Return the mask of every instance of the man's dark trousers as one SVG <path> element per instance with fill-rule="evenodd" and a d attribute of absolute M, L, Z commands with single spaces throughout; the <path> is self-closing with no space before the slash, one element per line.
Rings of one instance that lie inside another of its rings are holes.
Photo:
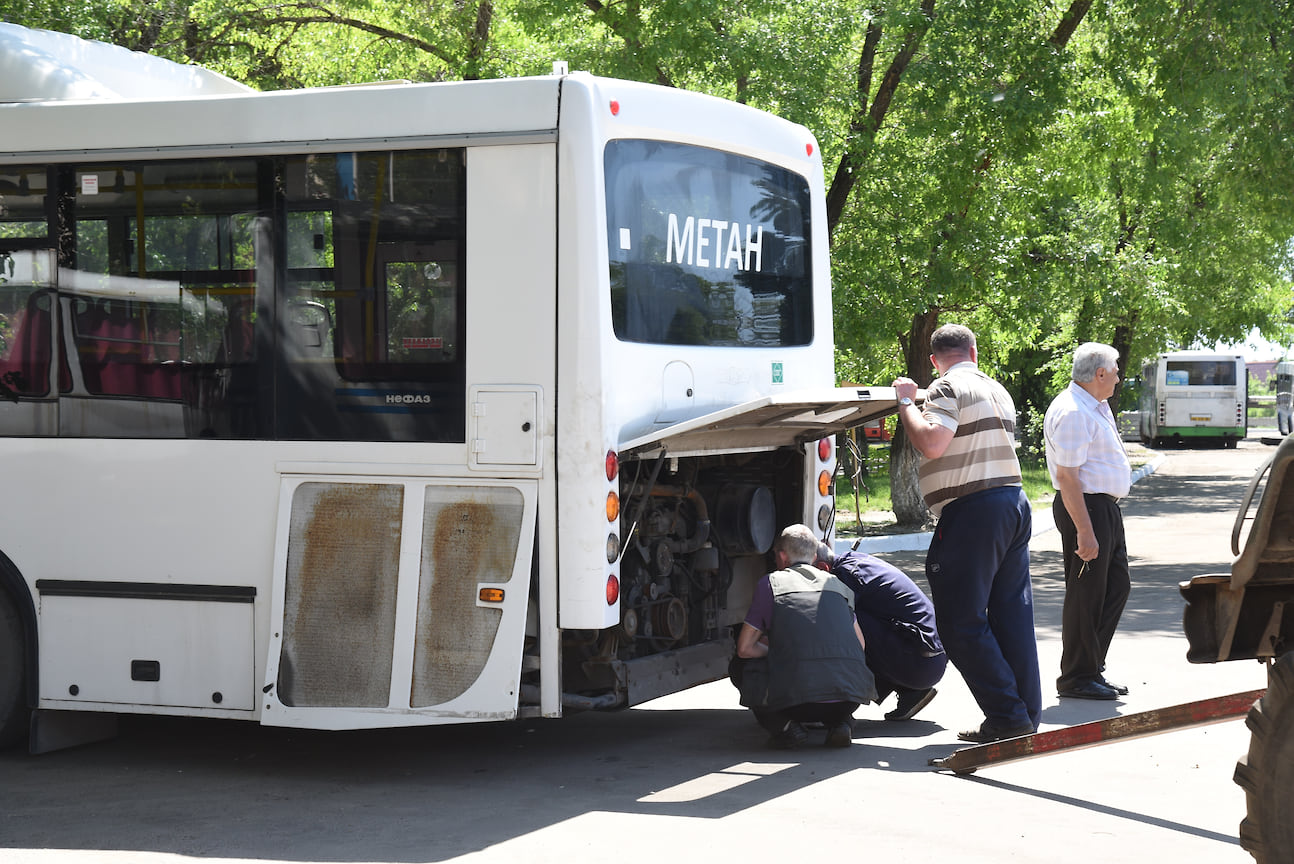
<path fill-rule="evenodd" d="M 1022 488 L 1004 485 L 953 500 L 943 508 L 926 558 L 926 570 L 935 606 L 938 630 L 948 658 L 962 675 L 988 722 L 1001 728 L 1016 728 L 1029 724 L 1036 728 L 1041 720 L 1041 687 L 1034 622 L 1028 546 L 1032 532 L 1031 508 Z"/>
<path fill-rule="evenodd" d="M 1116 499 L 1104 494 L 1084 494 L 1084 501 L 1099 547 L 1097 557 L 1085 563 L 1077 555 L 1077 529 L 1058 493 L 1053 502 L 1053 514 L 1062 543 L 1066 589 L 1062 618 L 1062 651 L 1057 689 L 1061 691 L 1099 679 L 1104 669 L 1108 650 L 1130 593 L 1130 578 L 1122 513 Z"/>
<path fill-rule="evenodd" d="M 858 609 L 856 617 L 866 642 L 867 661 L 875 679 L 878 703 L 895 690 L 925 690 L 940 682 L 946 668 L 947 658 L 942 650 L 933 656 L 914 634 L 895 627 L 890 620 L 875 617 L 863 609 Z"/>

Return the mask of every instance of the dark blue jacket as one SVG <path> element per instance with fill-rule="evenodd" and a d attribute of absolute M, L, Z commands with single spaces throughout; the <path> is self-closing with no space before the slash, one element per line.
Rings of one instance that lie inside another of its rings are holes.
<path fill-rule="evenodd" d="M 933 603 L 908 576 L 891 564 L 865 553 L 850 551 L 836 559 L 832 571 L 854 594 L 854 603 L 865 638 L 870 641 L 869 626 L 883 626 L 896 631 L 913 652 L 931 656 L 944 651 L 937 630 Z M 865 618 L 874 619 L 870 625 L 865 622 Z"/>

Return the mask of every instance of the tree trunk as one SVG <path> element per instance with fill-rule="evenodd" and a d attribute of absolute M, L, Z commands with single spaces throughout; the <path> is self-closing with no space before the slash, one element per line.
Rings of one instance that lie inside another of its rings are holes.
<path fill-rule="evenodd" d="M 1138 314 L 1134 309 L 1124 322 L 1117 323 L 1111 344 L 1118 352 L 1121 375 L 1120 380 L 1108 402 L 1112 411 L 1117 419 L 1120 409 L 1121 397 L 1126 381 L 1138 374 L 1140 370 L 1129 368 L 1131 346 L 1136 330 Z"/>
<path fill-rule="evenodd" d="M 891 442 L 889 469 L 892 506 L 898 526 L 923 527 L 932 521 L 932 516 L 920 493 L 918 483 L 919 453 L 912 447 L 901 422 Z"/>
<path fill-rule="evenodd" d="M 918 470 L 921 457 L 912 446 L 900 422 L 897 432 L 891 444 L 890 469 L 891 498 L 897 523 L 904 526 L 923 526 L 932 522 L 932 515 L 926 506 L 919 490 Z M 937 327 L 940 309 L 932 308 L 913 316 L 912 323 L 903 345 L 907 374 L 922 388 L 927 388 L 933 379 L 932 366 L 929 359 L 930 337 Z"/>

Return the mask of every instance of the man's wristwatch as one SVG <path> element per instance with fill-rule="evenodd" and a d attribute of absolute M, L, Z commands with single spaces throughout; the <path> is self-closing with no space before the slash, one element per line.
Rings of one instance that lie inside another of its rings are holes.
<path fill-rule="evenodd" d="M 912 398 L 908 397 L 904 397 L 899 400 L 898 404 L 901 406 L 913 405 L 914 403 Z"/>

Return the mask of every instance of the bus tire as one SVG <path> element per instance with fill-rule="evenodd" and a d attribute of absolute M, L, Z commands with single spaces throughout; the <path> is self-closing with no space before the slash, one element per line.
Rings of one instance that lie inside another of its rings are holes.
<path fill-rule="evenodd" d="M 25 661 L 25 637 L 23 624 L 12 598 L 0 589 L 0 749 L 6 749 L 25 741 L 29 729 L 30 713 L 26 700 Z"/>
<path fill-rule="evenodd" d="M 1288 864 L 1294 860 L 1294 821 L 1288 818 L 1289 801 L 1294 794 L 1294 652 L 1287 652 L 1270 668 L 1266 693 L 1249 711 L 1245 722 L 1252 734 L 1248 754 L 1237 763 L 1233 780 L 1245 790 L 1247 813 L 1240 826 L 1240 843 L 1254 858 L 1257 864 Z"/>

